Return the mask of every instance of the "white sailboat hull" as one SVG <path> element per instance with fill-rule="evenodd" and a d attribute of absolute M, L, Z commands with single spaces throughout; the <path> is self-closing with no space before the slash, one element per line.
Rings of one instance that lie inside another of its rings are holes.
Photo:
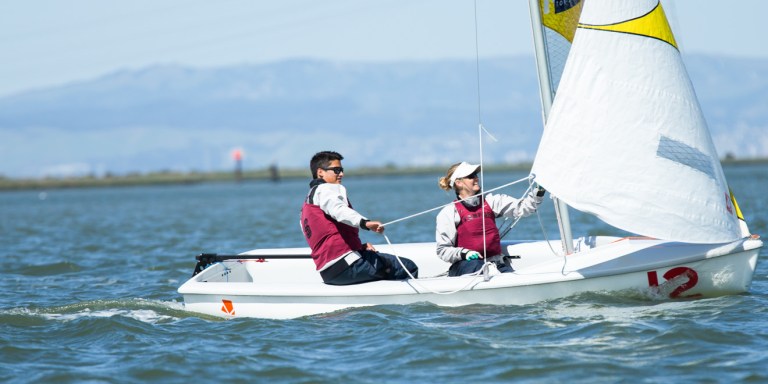
<path fill-rule="evenodd" d="M 435 257 L 435 243 L 425 243 L 376 246 L 381 251 L 410 258 L 420 266 L 420 279 L 399 281 L 382 281 L 346 286 L 333 286 L 324 284 L 310 259 L 291 259 L 229 260 L 212 265 L 183 284 L 178 291 L 183 295 L 186 309 L 203 314 L 224 317 L 248 317 L 285 319 L 330 312 L 348 308 L 379 305 L 401 305 L 423 302 L 444 306 L 458 306 L 474 304 L 505 305 L 524 305 L 586 292 L 636 292 L 661 300 L 711 297 L 745 292 L 749 290 L 762 240 L 744 239 L 724 244 L 691 244 L 642 238 L 588 237 L 577 240 L 575 246 L 579 252 L 566 257 L 553 255 L 549 245 L 543 241 L 503 242 L 506 254 L 521 257 L 513 260 L 514 273 L 502 274 L 492 270 L 487 280 L 483 276 L 431 277 L 446 271 L 448 265 Z M 309 254 L 308 248 L 255 250 L 244 254 L 252 255 Z M 551 242 L 552 247 L 557 247 L 560 242 Z"/>

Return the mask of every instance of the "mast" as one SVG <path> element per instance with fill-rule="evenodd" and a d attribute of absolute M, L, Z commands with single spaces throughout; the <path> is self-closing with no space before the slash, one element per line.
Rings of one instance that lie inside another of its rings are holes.
<path fill-rule="evenodd" d="M 552 86 L 552 81 L 550 74 L 549 56 L 547 52 L 546 41 L 544 35 L 544 27 L 539 2 L 543 0 L 529 0 L 534 46 L 541 97 L 543 124 L 545 128 L 547 119 L 553 101 L 555 90 Z M 567 254 L 573 254 L 573 240 L 568 210 L 568 206 L 555 196 L 552 196 L 560 233 L 563 251 Z"/>

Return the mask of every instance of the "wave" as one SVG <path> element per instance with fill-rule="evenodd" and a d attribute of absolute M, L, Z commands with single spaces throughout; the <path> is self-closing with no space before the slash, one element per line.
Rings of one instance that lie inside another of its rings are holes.
<path fill-rule="evenodd" d="M 74 262 L 68 261 L 63 261 L 54 263 L 39 265 L 25 265 L 17 269 L 11 269 L 10 272 L 17 273 L 24 276 L 53 276 L 71 273 L 81 272 L 84 268 Z"/>
<path fill-rule="evenodd" d="M 22 325 L 29 325 L 31 320 L 36 323 L 33 319 L 67 322 L 88 318 L 105 318 L 120 317 L 133 319 L 144 323 L 153 324 L 167 323 L 187 318 L 201 318 L 209 320 L 221 320 L 220 318 L 193 313 L 185 310 L 182 302 L 151 300 L 135 298 L 133 299 L 99 300 L 86 301 L 58 306 L 36 308 L 32 307 L 20 307 L 0 310 L 0 323 Z"/>

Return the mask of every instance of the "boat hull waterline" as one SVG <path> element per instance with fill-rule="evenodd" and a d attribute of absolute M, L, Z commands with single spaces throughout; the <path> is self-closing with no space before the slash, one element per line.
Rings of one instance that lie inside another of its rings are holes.
<path fill-rule="evenodd" d="M 323 284 L 310 259 L 271 259 L 229 260 L 213 264 L 181 286 L 178 292 L 184 296 L 185 308 L 189 311 L 226 318 L 243 317 L 286 319 L 331 312 L 349 308 L 380 305 L 403 305 L 424 302 L 451 307 L 476 304 L 499 305 L 524 305 L 589 292 L 629 292 L 660 300 L 704 298 L 747 292 L 750 287 L 762 241 L 752 237 L 725 244 L 690 244 L 643 238 L 600 237 L 579 238 L 575 245 L 581 252 L 565 257 L 553 255 L 550 247 L 559 243 L 539 241 L 504 241 L 505 254 L 513 256 L 514 273 L 501 274 L 491 269 L 489 276 L 431 277 L 398 281 L 380 281 L 347 286 L 334 286 Z M 376 246 L 382 251 L 410 258 L 419 264 L 421 276 L 434 276 L 444 272 L 448 265 L 434 255 L 435 243 Z M 243 255 L 271 255 L 309 253 L 308 248 L 253 250 Z"/>

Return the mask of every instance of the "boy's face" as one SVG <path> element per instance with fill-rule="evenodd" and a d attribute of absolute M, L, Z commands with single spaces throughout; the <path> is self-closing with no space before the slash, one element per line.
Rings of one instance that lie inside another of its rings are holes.
<path fill-rule="evenodd" d="M 342 179 L 344 174 L 342 166 L 340 160 L 332 160 L 327 167 L 323 168 L 318 168 L 317 172 L 318 178 L 323 179 L 325 182 L 333 184 L 341 184 Z M 336 173 L 337 170 L 340 173 Z"/>

